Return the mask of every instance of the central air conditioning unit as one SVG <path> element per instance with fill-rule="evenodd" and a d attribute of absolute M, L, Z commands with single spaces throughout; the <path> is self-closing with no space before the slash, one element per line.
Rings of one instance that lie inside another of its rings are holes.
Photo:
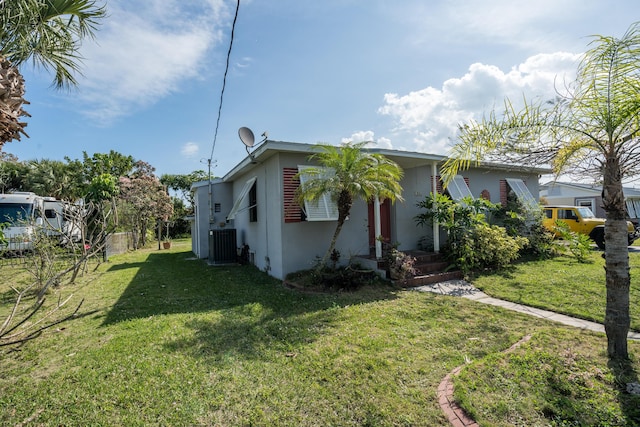
<path fill-rule="evenodd" d="M 236 233 L 236 229 L 217 229 L 215 230 L 209 230 L 209 261 L 214 264 L 220 264 L 237 263 L 237 258 Z"/>

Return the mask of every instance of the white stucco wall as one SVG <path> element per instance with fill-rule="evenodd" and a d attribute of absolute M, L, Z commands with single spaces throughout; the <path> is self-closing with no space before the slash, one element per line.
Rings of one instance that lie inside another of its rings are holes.
<path fill-rule="evenodd" d="M 416 222 L 415 217 L 423 210 L 416 205 L 425 199 L 431 193 L 431 171 L 430 167 L 423 166 L 404 170 L 404 177 L 401 183 L 403 190 L 404 202 L 397 202 L 392 206 L 391 225 L 392 243 L 398 243 L 398 250 L 404 250 L 417 249 L 421 238 L 427 238 L 430 242 L 433 234 L 431 226 L 427 225 L 423 226 L 419 226 Z"/>
<path fill-rule="evenodd" d="M 338 221 L 308 221 L 284 223 L 284 207 L 281 201 L 278 207 L 274 207 L 278 212 L 282 232 L 281 267 L 282 276 L 273 276 L 282 278 L 292 272 L 304 269 L 312 268 L 317 257 L 322 257 L 328 249 Z M 352 255 L 367 254 L 369 250 L 367 220 L 367 206 L 364 201 L 356 200 L 352 208 L 350 218 L 344 224 L 336 244 L 336 248 L 341 254 L 340 263 L 346 263 Z M 278 164 L 279 180 L 278 191 L 282 193 L 282 178 L 281 174 L 283 168 L 294 168 L 300 165 L 311 165 L 305 155 L 287 154 L 280 154 L 278 158 Z M 282 196 L 277 199 L 282 200 Z"/>
<path fill-rule="evenodd" d="M 282 150 L 263 151 L 253 158 L 247 158 L 229 174 L 225 176 L 223 186 L 229 191 L 223 212 L 217 214 L 212 227 L 218 226 L 220 218 L 225 218 L 249 178 L 256 177 L 257 203 L 257 222 L 249 222 L 249 202 L 246 198 L 235 218 L 225 225 L 236 230 L 238 249 L 244 244 L 248 244 L 256 267 L 280 279 L 292 272 L 313 267 L 316 260 L 324 255 L 337 225 L 337 221 L 318 221 L 284 222 L 283 185 L 282 168 L 296 168 L 300 165 L 310 165 L 307 152 L 287 149 L 295 146 L 289 143 L 282 143 Z M 417 249 L 422 236 L 431 242 L 433 230 L 431 226 L 419 227 L 414 218 L 422 211 L 416 205 L 431 192 L 432 165 L 438 158 L 424 158 L 418 153 L 401 153 L 396 156 L 404 165 L 404 177 L 402 181 L 404 201 L 393 204 L 390 211 L 391 241 L 398 244 L 401 250 Z M 352 208 L 350 218 L 344 225 L 337 242 L 336 248 L 341 254 L 341 263 L 347 263 L 351 256 L 369 254 L 369 231 L 367 203 L 356 199 Z M 483 189 L 489 191 L 493 202 L 500 203 L 500 179 L 518 178 L 523 180 L 535 198 L 538 194 L 538 176 L 499 169 L 475 169 L 464 171 L 462 175 L 469 178 L 471 193 L 478 198 Z M 204 220 L 209 228 L 207 211 L 208 207 L 207 192 L 199 189 L 199 221 Z M 203 249 L 201 257 L 206 257 L 209 252 Z M 208 242 L 200 242 L 200 246 L 208 246 Z M 441 238 L 444 243 L 445 237 L 441 231 Z"/>
<path fill-rule="evenodd" d="M 204 181 L 192 184 L 192 191 L 194 192 L 195 218 L 192 228 L 192 250 L 197 257 L 206 259 L 209 255 L 209 230 L 214 229 L 221 228 L 222 224 L 233 203 L 232 194 L 232 185 L 228 183 L 224 183 L 218 179 L 211 182 L 211 208 L 209 202 L 209 181 Z M 212 212 L 215 208 L 216 202 L 221 208 L 221 212 Z"/>

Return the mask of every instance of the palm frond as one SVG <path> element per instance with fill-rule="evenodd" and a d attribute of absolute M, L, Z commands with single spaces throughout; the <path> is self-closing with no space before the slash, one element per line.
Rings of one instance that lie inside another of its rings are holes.
<path fill-rule="evenodd" d="M 79 73 L 81 60 L 79 49 L 81 41 L 87 37 L 93 38 L 100 22 L 106 15 L 105 7 L 97 4 L 96 0 L 15 0 L 13 1 L 0 3 L 0 52 L 17 67 L 31 60 L 36 67 L 41 67 L 54 73 L 54 85 L 59 88 L 67 88 L 77 84 L 74 74 Z"/>

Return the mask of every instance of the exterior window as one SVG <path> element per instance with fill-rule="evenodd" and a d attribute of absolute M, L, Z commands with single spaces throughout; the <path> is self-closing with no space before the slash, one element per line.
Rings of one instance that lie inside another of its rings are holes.
<path fill-rule="evenodd" d="M 300 180 L 295 176 L 311 166 L 298 166 L 298 168 L 283 168 L 283 195 L 284 223 L 307 221 L 335 221 L 338 217 L 337 205 L 328 194 L 313 202 L 305 201 L 303 210 L 298 204 L 295 199 L 295 193 L 302 182 L 306 182 L 304 174 L 300 174 Z"/>
<path fill-rule="evenodd" d="M 254 183 L 249 192 L 248 199 L 249 197 L 249 218 L 250 222 L 257 222 L 257 194 L 256 183 Z"/>
<path fill-rule="evenodd" d="M 596 207 L 595 198 L 584 198 L 582 199 L 576 199 L 576 206 L 587 207 L 593 212 L 595 213 L 596 211 Z"/>
<path fill-rule="evenodd" d="M 300 185 L 300 181 L 296 176 L 298 172 L 298 168 L 283 168 L 283 194 L 284 222 L 287 223 L 304 221 L 305 217 L 303 211 L 295 199 L 295 193 Z"/>
<path fill-rule="evenodd" d="M 336 202 L 332 200 L 329 194 L 323 194 L 323 196 L 313 202 L 305 200 L 304 205 L 304 213 L 305 211 L 307 221 L 336 221 L 338 218 L 338 211 Z M 298 170 L 302 173 L 300 175 L 301 184 L 304 184 L 307 178 L 304 174 L 304 170 L 311 167 L 309 166 L 298 166 Z M 333 172 L 325 168 L 325 172 L 328 174 Z"/>
<path fill-rule="evenodd" d="M 221 212 L 221 204 L 219 203 L 215 203 L 214 206 L 214 212 L 217 213 Z"/>
<path fill-rule="evenodd" d="M 523 181 L 520 179 L 515 179 L 507 178 L 506 181 L 509 186 L 525 209 L 529 210 L 534 211 L 538 208 L 538 203 L 537 201 L 530 192 Z"/>
<path fill-rule="evenodd" d="M 451 181 L 448 185 L 446 189 L 450 196 L 453 200 L 458 201 L 466 197 L 474 198 L 468 186 L 467 180 L 460 175 L 456 175 Z"/>
<path fill-rule="evenodd" d="M 235 217 L 240 211 L 247 210 L 245 209 L 241 209 L 240 207 L 250 191 L 254 185 L 256 181 L 257 177 L 252 177 L 251 179 L 247 180 L 240 193 L 237 199 L 236 199 L 232 208 L 226 219 L 229 220 L 235 219 Z"/>

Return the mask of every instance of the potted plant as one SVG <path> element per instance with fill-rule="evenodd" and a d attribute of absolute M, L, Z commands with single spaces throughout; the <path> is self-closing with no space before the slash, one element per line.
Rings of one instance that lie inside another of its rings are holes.
<path fill-rule="evenodd" d="M 170 249 L 171 247 L 171 238 L 168 236 L 166 236 L 163 240 L 162 244 L 164 249 Z"/>

